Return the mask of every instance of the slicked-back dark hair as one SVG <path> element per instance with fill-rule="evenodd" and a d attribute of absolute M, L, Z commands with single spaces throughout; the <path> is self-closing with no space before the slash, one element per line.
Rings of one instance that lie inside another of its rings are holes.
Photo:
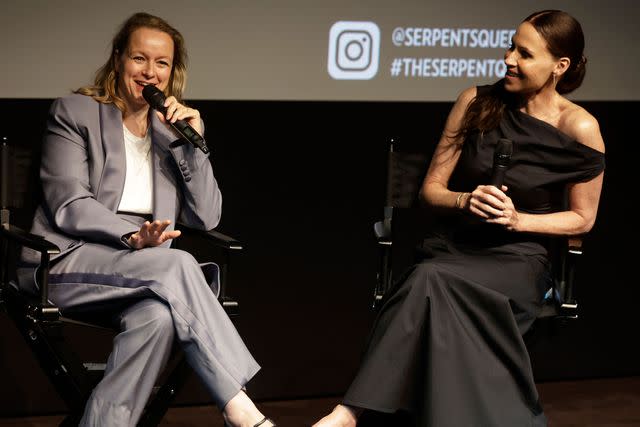
<path fill-rule="evenodd" d="M 557 82 L 556 89 L 560 94 L 566 94 L 576 89 L 582 84 L 586 70 L 586 59 L 583 53 L 585 44 L 583 31 L 579 22 L 573 17 L 567 13 L 559 10 L 543 10 L 530 15 L 522 21 L 529 22 L 547 43 L 547 48 L 551 54 L 557 58 L 566 57 L 571 61 L 569 67 Z M 515 102 L 514 96 L 504 89 L 504 78 L 492 85 L 491 89 L 482 95 L 477 96 L 469 105 L 463 118 L 461 127 L 451 136 L 462 141 L 472 132 L 487 132 L 498 127 L 506 106 Z"/>

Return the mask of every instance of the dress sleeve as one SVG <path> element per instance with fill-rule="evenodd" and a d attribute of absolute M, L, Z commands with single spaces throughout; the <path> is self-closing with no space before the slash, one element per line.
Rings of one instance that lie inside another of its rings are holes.
<path fill-rule="evenodd" d="M 578 166 L 576 169 L 576 174 L 574 182 L 586 182 L 598 176 L 605 168 L 605 154 L 580 143 L 576 142 L 576 151 L 579 155 L 579 161 Z"/>

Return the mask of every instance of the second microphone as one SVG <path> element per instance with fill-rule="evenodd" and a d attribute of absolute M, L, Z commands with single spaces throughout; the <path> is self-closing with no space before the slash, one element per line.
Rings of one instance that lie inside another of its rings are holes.
<path fill-rule="evenodd" d="M 513 151 L 513 143 L 511 140 L 504 138 L 500 138 L 497 143 L 494 153 L 493 166 L 490 184 L 500 189 L 503 184 L 506 171 L 508 169 Z"/>

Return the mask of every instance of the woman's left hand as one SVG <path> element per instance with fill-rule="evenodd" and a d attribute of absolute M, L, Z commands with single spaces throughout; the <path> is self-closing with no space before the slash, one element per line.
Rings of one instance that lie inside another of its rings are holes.
<path fill-rule="evenodd" d="M 174 123 L 178 120 L 184 120 L 197 132 L 202 136 L 202 131 L 200 115 L 199 111 L 179 103 L 173 95 L 166 98 L 164 105 L 166 108 L 166 113 L 163 117 L 162 113 L 157 113 L 163 122 Z"/>
<path fill-rule="evenodd" d="M 497 215 L 492 215 L 484 220 L 488 223 L 499 224 L 504 226 L 508 230 L 513 231 L 517 231 L 517 227 L 519 222 L 519 215 L 510 197 L 506 195 L 507 187 L 503 185 L 498 193 L 493 196 L 497 196 L 502 203 L 501 209 L 499 209 L 500 213 Z"/>
<path fill-rule="evenodd" d="M 139 231 L 131 235 L 128 239 L 128 244 L 135 249 L 141 249 L 147 247 L 153 247 L 161 245 L 166 241 L 179 237 L 181 233 L 179 230 L 166 231 L 166 229 L 171 222 L 170 220 L 159 221 L 161 220 L 155 220 L 151 222 L 147 221 L 143 224 L 141 226 Z"/>

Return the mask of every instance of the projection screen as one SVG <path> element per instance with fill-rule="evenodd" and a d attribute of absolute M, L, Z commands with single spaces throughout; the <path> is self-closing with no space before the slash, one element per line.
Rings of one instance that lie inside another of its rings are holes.
<path fill-rule="evenodd" d="M 83 0 L 4 0 L 0 19 L 4 58 L 0 92 L 1 98 L 54 98 L 92 81 L 95 70 L 105 62 L 113 34 L 126 17 L 137 11 L 145 11 L 165 18 L 185 35 L 190 58 L 186 98 L 198 100 L 451 101 L 466 86 L 493 82 L 504 74 L 503 54 L 518 23 L 532 11 L 550 8 L 565 9 L 581 21 L 586 37 L 587 74 L 583 87 L 569 96 L 578 100 L 640 100 L 640 87 L 630 81 L 639 68 L 636 42 L 640 39 L 640 2 L 625 0 L 554 0 L 526 1 L 468 0 L 446 1 L 421 0 L 319 1 L 292 0 L 248 1 L 186 0 L 179 2 L 156 0 L 94 2 Z"/>

